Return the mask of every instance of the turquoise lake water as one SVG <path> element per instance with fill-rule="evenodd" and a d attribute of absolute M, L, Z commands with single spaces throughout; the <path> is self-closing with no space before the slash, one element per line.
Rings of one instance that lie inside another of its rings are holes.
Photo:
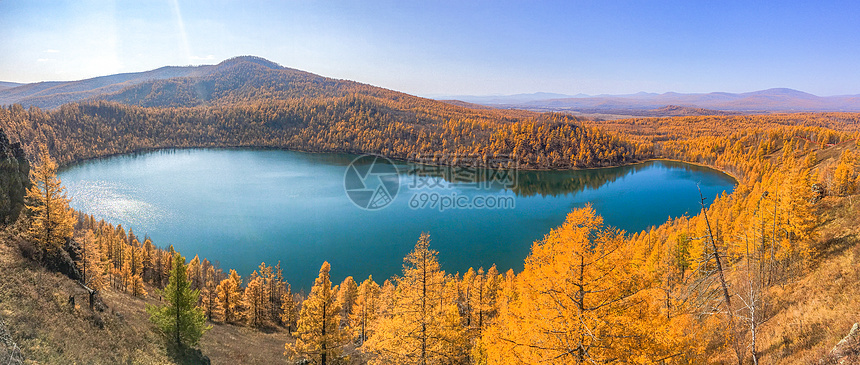
<path fill-rule="evenodd" d="M 350 167 L 357 156 L 344 154 L 313 154 L 276 150 L 224 149 L 165 150 L 86 161 L 63 169 L 59 175 L 68 192 L 72 207 L 132 230 L 139 236 L 148 235 L 158 247 L 171 244 L 189 259 L 197 254 L 219 264 L 226 271 L 234 267 L 244 278 L 263 261 L 272 266 L 280 260 L 286 279 L 297 289 L 310 287 L 323 261 L 331 262 L 333 282 L 350 275 L 360 282 L 370 274 L 379 282 L 401 272 L 404 256 L 412 249 L 421 232 L 430 232 L 432 248 L 438 251 L 443 270 L 463 273 L 470 267 L 488 267 L 495 263 L 500 271 L 521 270 L 532 243 L 563 222 L 567 213 L 590 202 L 607 224 L 635 232 L 684 214 L 695 215 L 700 211 L 697 182 L 708 202 L 724 191 L 731 193 L 736 181 L 717 170 L 677 162 L 655 161 L 625 167 L 569 171 L 505 171 L 438 168 L 395 162 L 393 167 L 372 157 L 362 159 Z"/>

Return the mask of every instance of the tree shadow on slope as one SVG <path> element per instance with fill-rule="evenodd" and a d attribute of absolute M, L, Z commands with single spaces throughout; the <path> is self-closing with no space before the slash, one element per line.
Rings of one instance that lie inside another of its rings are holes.
<path fill-rule="evenodd" d="M 185 365 L 208 365 L 211 363 L 209 358 L 207 356 L 203 355 L 200 349 L 184 347 L 168 346 L 167 350 L 168 356 L 178 364 Z"/>

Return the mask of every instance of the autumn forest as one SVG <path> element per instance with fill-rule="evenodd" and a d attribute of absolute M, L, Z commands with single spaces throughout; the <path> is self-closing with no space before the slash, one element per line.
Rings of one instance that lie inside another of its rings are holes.
<path fill-rule="evenodd" d="M 67 271 L 91 294 L 70 311 L 86 318 L 124 301 L 145 303 L 151 329 L 179 346 L 193 347 L 205 340 L 210 328 L 228 326 L 256 335 L 281 334 L 280 360 L 321 364 L 687 364 L 720 363 L 733 364 L 829 361 L 829 350 L 847 333 L 858 314 L 858 282 L 858 175 L 860 171 L 860 113 L 806 113 L 635 118 L 601 121 L 564 114 L 458 106 L 350 82 L 319 79 L 252 60 L 226 62 L 222 74 L 155 81 L 106 96 L 44 110 L 13 105 L 0 108 L 0 127 L 12 145 L 18 144 L 29 162 L 29 181 L 19 219 L 9 219 L 6 237 L 14 237 L 27 259 L 58 272 L 55 256 L 68 256 L 75 266 Z M 312 152 L 372 153 L 403 160 L 429 160 L 442 165 L 463 164 L 455 156 L 481 156 L 484 161 L 511 161 L 527 169 L 576 169 L 626 165 L 653 159 L 670 159 L 712 167 L 731 174 L 739 183 L 734 192 L 703 203 L 701 213 L 674 218 L 642 232 L 625 232 L 607 225 L 591 206 L 571 211 L 562 224 L 533 243 L 522 272 L 499 272 L 495 266 L 474 268 L 462 273 L 448 272 L 438 261 L 431 231 L 415 238 L 414 249 L 404 256 L 402 273 L 391 278 L 351 277 L 333 284 L 329 262 L 322 262 L 315 283 L 287 283 L 281 269 L 290 262 L 263 262 L 247 278 L 192 252 L 180 252 L 140 233 L 71 209 L 56 176 L 59 166 L 100 157 L 158 149 L 197 147 L 276 148 Z M 87 332 L 100 333 L 99 325 L 87 325 Z M 70 362 L 90 362 L 84 358 L 71 358 Z M 311 287 L 308 293 L 291 287 Z"/>

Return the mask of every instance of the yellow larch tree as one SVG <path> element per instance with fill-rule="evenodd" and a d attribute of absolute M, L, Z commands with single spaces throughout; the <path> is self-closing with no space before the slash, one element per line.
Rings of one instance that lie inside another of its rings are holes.
<path fill-rule="evenodd" d="M 465 360 L 467 349 L 459 312 L 452 295 L 445 295 L 450 289 L 444 273 L 440 268 L 437 258 L 438 252 L 429 248 L 430 238 L 428 233 L 422 233 L 413 251 L 404 258 L 403 277 L 398 277 L 394 303 L 389 314 L 378 319 L 375 329 L 376 333 L 365 342 L 365 350 L 375 355 L 371 364 L 418 364 L 457 363 Z"/>
<path fill-rule="evenodd" d="M 127 258 L 127 264 L 128 286 L 133 296 L 142 297 L 148 295 L 144 287 L 143 275 L 144 261 L 144 251 L 142 245 L 135 239 L 133 239 L 126 250 Z"/>
<path fill-rule="evenodd" d="M 214 266 L 209 265 L 204 274 L 204 284 L 201 292 L 202 306 L 206 315 L 208 320 L 212 322 L 213 315 L 216 311 L 218 306 L 218 300 L 217 289 L 218 285 L 217 274 Z"/>
<path fill-rule="evenodd" d="M 342 312 L 341 313 L 342 326 L 347 326 L 349 323 L 349 316 L 358 297 L 358 286 L 353 277 L 348 275 L 338 287 L 337 296 L 337 300 Z"/>
<path fill-rule="evenodd" d="M 839 195 L 849 195 L 853 193 L 856 187 L 857 173 L 856 174 L 855 158 L 850 150 L 845 150 L 842 154 L 836 167 L 834 173 L 834 192 Z"/>
<path fill-rule="evenodd" d="M 358 286 L 357 291 L 358 295 L 350 315 L 350 326 L 354 331 L 353 339 L 355 338 L 360 346 L 373 334 L 373 325 L 377 317 L 379 309 L 379 303 L 380 287 L 373 279 L 371 275 Z"/>
<path fill-rule="evenodd" d="M 325 365 L 337 362 L 342 352 L 343 347 L 347 341 L 346 333 L 340 327 L 341 320 L 340 316 L 341 310 L 337 302 L 335 293 L 332 289 L 330 278 L 330 266 L 328 262 L 324 262 L 307 299 L 303 302 L 297 325 L 297 331 L 293 334 L 296 339 L 295 344 L 285 343 L 285 355 L 292 357 L 301 357 L 307 359 L 313 364 Z"/>
<path fill-rule="evenodd" d="M 266 322 L 264 317 L 265 313 L 264 307 L 265 289 L 264 281 L 255 270 L 249 278 L 249 281 L 244 292 L 242 301 L 244 312 L 244 317 L 249 325 L 253 327 L 258 328 L 265 326 Z"/>
<path fill-rule="evenodd" d="M 237 321 L 239 317 L 240 302 L 243 294 L 241 288 L 241 278 L 234 270 L 230 269 L 230 275 L 219 283 L 216 289 L 218 299 L 217 300 L 219 317 L 226 323 L 231 323 Z"/>
<path fill-rule="evenodd" d="M 267 324 L 270 320 L 270 314 L 273 311 L 271 307 L 273 305 L 272 290 L 276 288 L 273 267 L 269 266 L 262 262 L 258 267 L 256 274 L 258 275 L 260 279 L 259 300 L 257 304 L 259 307 L 259 312 L 257 315 L 259 321 Z"/>
<path fill-rule="evenodd" d="M 462 318 L 464 327 L 468 330 L 471 330 L 473 326 L 473 321 L 472 314 L 474 313 L 473 306 L 473 293 L 476 276 L 476 273 L 474 269 L 470 267 L 463 275 L 462 280 L 459 281 L 459 300 L 462 308 L 463 318 Z"/>
<path fill-rule="evenodd" d="M 614 361 L 626 363 L 653 363 L 669 354 L 669 341 L 661 338 L 668 334 L 659 319 L 666 316 L 638 295 L 645 283 L 639 281 L 629 260 L 633 255 L 623 244 L 623 235 L 616 230 L 603 226 L 602 220 L 590 205 L 571 212 L 562 226 L 552 230 L 544 239 L 533 244 L 531 253 L 526 260 L 524 271 L 516 277 L 515 283 L 502 284 L 503 288 L 512 284 L 516 287 L 503 289 L 501 311 L 495 323 L 484 331 L 481 342 L 488 364 L 529 364 L 533 363 L 574 364 L 606 363 Z"/>
<path fill-rule="evenodd" d="M 32 214 L 31 226 L 29 232 L 33 240 L 38 244 L 40 255 L 43 259 L 45 254 L 50 253 L 62 248 L 73 233 L 74 218 L 68 204 L 69 200 L 66 196 L 65 190 L 57 176 L 57 164 L 48 153 L 46 148 L 42 147 L 40 155 L 40 163 L 37 163 L 31 171 L 30 178 L 32 184 L 27 190 L 26 198 L 28 203 L 26 207 Z"/>
<path fill-rule="evenodd" d="M 195 290 L 200 290 L 202 286 L 201 284 L 202 280 L 202 271 L 201 262 L 198 255 L 195 255 L 193 259 L 189 262 L 186 268 L 186 273 L 187 277 L 191 284 L 191 288 Z"/>
<path fill-rule="evenodd" d="M 298 314 L 297 303 L 291 291 L 291 286 L 287 283 L 283 292 L 281 295 L 281 307 L 280 318 L 282 323 L 288 331 L 292 332 L 293 329 L 297 321 Z"/>
<path fill-rule="evenodd" d="M 78 239 L 80 246 L 80 260 L 78 263 L 82 276 L 83 283 L 90 288 L 96 290 L 103 290 L 107 285 L 105 278 L 101 252 L 100 248 L 93 232 L 85 228 Z"/>

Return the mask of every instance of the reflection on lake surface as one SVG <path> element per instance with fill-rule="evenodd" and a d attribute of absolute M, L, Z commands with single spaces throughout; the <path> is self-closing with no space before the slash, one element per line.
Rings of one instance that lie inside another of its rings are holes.
<path fill-rule="evenodd" d="M 592 203 L 606 223 L 629 231 L 639 231 L 674 216 L 699 213 L 697 182 L 708 199 L 733 190 L 735 181 L 723 173 L 702 167 L 672 161 L 656 161 L 616 168 L 567 171 L 516 171 L 512 181 L 471 184 L 454 178 L 450 168 L 427 168 L 397 161 L 397 168 L 401 173 L 397 193 L 386 207 L 376 210 L 361 210 L 348 199 L 344 186 L 345 171 L 356 156 L 343 154 L 312 154 L 275 150 L 225 149 L 168 150 L 112 157 L 77 164 L 61 171 L 60 176 L 70 195 L 73 207 L 152 238 L 159 247 L 172 244 L 186 256 L 200 255 L 247 276 L 262 260 L 271 265 L 281 260 L 285 276 L 295 287 L 309 288 L 324 259 L 332 264 L 333 281 L 352 274 L 358 280 L 372 274 L 378 281 L 400 272 L 403 256 L 411 250 L 421 232 L 431 232 L 431 246 L 438 251 L 444 271 L 463 272 L 470 267 L 497 265 L 500 271 L 520 270 L 533 242 L 560 224 L 571 209 Z M 475 201 L 513 202 L 500 208 L 476 208 Z M 454 198 L 467 203 L 462 206 L 440 209 L 438 202 Z M 499 171 L 469 171 L 470 176 L 501 176 Z"/>

